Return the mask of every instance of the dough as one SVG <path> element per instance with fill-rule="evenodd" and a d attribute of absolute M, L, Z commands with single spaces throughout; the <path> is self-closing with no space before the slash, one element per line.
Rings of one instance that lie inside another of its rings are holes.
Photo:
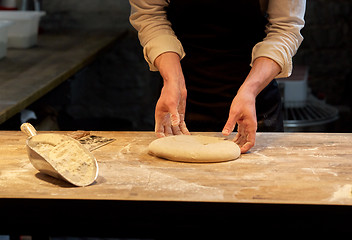
<path fill-rule="evenodd" d="M 222 138 L 205 136 L 199 135 L 176 135 L 174 136 L 170 136 L 157 139 L 150 143 L 148 149 L 150 154 L 163 158 L 175 161 L 188 162 L 219 162 L 232 160 L 237 159 L 240 155 L 240 149 L 238 145 L 232 141 Z"/>

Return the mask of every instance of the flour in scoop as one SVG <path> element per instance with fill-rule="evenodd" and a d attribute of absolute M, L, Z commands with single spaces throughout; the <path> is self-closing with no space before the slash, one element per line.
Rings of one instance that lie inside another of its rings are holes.
<path fill-rule="evenodd" d="M 96 171 L 95 170 L 94 162 L 89 154 L 82 149 L 82 146 L 78 146 L 80 145 L 74 141 L 70 140 L 67 140 L 55 146 L 49 153 L 49 158 L 52 162 L 53 166 L 66 178 L 71 181 L 77 183 L 82 183 L 88 180 L 89 181 L 95 178 Z"/>
<path fill-rule="evenodd" d="M 72 183 L 76 185 L 81 186 L 89 185 L 96 177 L 97 169 L 95 164 L 95 160 L 89 151 L 82 146 L 80 144 L 78 141 L 71 139 L 63 139 L 59 142 L 54 142 L 58 144 L 53 144 L 53 142 L 47 141 L 39 142 L 32 148 L 37 152 L 43 156 L 55 169 L 59 173 L 67 180 Z"/>

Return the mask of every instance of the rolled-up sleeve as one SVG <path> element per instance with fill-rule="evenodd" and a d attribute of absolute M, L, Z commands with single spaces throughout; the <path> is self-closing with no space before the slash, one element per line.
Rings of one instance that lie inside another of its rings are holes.
<path fill-rule="evenodd" d="M 151 71 L 158 71 L 154 64 L 155 59 L 161 54 L 165 52 L 176 52 L 182 59 L 185 55 L 181 42 L 180 43 L 171 27 L 171 23 L 167 20 L 166 9 L 168 2 L 167 0 L 130 0 L 131 10 L 130 21 L 132 25 L 138 32 L 138 36 L 143 49 L 144 56 L 149 65 Z"/>
<path fill-rule="evenodd" d="M 276 78 L 281 78 L 290 76 L 292 71 L 292 58 L 296 53 L 303 39 L 303 37 L 300 32 L 305 23 L 304 18 L 306 2 L 305 0 L 269 0 L 267 11 L 269 22 L 266 27 L 266 37 L 260 42 L 255 45 L 252 51 L 252 59 L 251 66 L 257 57 L 267 57 L 273 60 L 280 65 L 281 71 Z"/>

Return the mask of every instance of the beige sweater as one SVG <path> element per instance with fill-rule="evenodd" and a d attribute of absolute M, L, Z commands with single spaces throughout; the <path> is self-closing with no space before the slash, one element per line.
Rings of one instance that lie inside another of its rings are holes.
<path fill-rule="evenodd" d="M 260 0 L 261 7 L 262 11 L 267 13 L 269 22 L 266 27 L 266 36 L 263 41 L 259 42 L 253 47 L 251 65 L 256 58 L 261 57 L 269 57 L 280 65 L 281 71 L 276 78 L 289 77 L 292 71 L 292 58 L 295 54 L 303 39 L 300 31 L 305 24 L 304 19 L 306 0 Z M 130 0 L 131 10 L 130 22 L 138 32 L 139 39 L 144 50 L 144 56 L 149 65 L 151 71 L 155 71 L 159 70 L 154 66 L 154 60 L 161 54 L 165 52 L 175 52 L 182 58 L 186 55 L 181 44 L 171 27 L 171 23 L 167 20 L 165 7 L 169 4 L 169 0 Z"/>

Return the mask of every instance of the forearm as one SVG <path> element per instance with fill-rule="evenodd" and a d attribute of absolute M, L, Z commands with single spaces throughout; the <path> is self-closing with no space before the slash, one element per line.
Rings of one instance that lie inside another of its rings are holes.
<path fill-rule="evenodd" d="M 157 57 L 155 60 L 154 64 L 157 68 L 159 71 L 164 81 L 164 85 L 167 84 L 180 84 L 184 87 L 184 78 L 180 62 L 180 57 L 177 53 L 173 52 L 165 52 Z"/>
<path fill-rule="evenodd" d="M 238 91 L 238 93 L 246 92 L 246 94 L 250 94 L 254 97 L 255 97 L 280 73 L 281 69 L 281 68 L 276 62 L 269 58 L 263 57 L 258 57 L 253 63 L 253 65 L 250 72 L 246 78 L 244 82 Z"/>

